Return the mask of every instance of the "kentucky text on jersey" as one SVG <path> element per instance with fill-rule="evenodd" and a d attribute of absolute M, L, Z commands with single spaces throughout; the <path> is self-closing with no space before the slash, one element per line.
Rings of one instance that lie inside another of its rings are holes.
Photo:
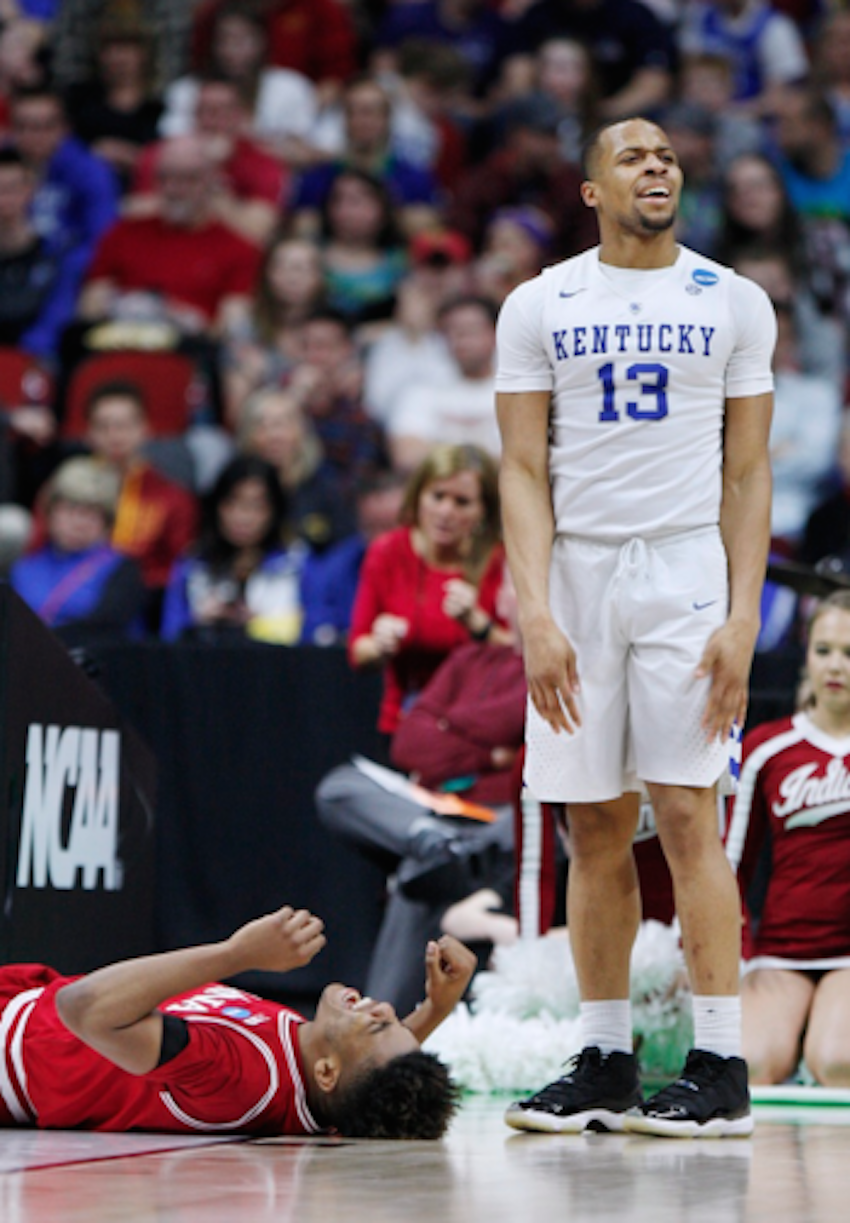
<path fill-rule="evenodd" d="M 579 357 L 619 354 L 660 352 L 711 357 L 711 347 L 716 328 L 693 324 L 663 322 L 659 323 L 627 323 L 569 327 L 552 332 L 556 359 L 561 361 Z"/>

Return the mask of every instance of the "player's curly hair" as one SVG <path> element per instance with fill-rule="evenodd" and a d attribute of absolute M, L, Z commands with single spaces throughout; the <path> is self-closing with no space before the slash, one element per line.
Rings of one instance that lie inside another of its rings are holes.
<path fill-rule="evenodd" d="M 447 1067 L 433 1054 L 416 1051 L 394 1058 L 379 1066 L 365 1070 L 347 1086 L 338 1090 L 327 1103 L 329 1123 L 344 1137 L 386 1139 L 436 1139 L 442 1137 L 459 1105 L 460 1089 L 450 1076 Z"/>

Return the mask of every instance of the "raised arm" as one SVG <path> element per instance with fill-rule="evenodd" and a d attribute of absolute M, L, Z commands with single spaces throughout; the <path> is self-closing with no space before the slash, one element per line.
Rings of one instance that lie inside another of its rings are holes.
<path fill-rule="evenodd" d="M 222 942 L 119 962 L 96 971 L 58 990 L 55 1005 L 62 1022 L 81 1040 L 121 1068 L 133 1074 L 144 1074 L 154 1069 L 160 1060 L 164 1017 L 156 1008 L 170 997 L 249 970 L 285 972 L 309 963 L 325 944 L 322 921 L 307 911 L 285 906 L 274 913 L 248 923 Z"/>
<path fill-rule="evenodd" d="M 421 1044 L 450 1014 L 465 992 L 477 965 L 477 958 L 471 950 L 452 936 L 444 935 L 438 940 L 430 941 L 427 946 L 425 959 L 426 979 L 426 999 L 403 1022 Z"/>
<path fill-rule="evenodd" d="M 768 444 L 773 403 L 772 393 L 727 399 L 725 417 L 722 497 L 720 515 L 720 528 L 728 559 L 730 594 L 729 614 L 726 623 L 710 638 L 697 674 L 711 675 L 712 682 L 703 722 L 708 736 L 728 736 L 733 720 L 743 727 L 747 708 L 749 675 L 760 624 L 760 604 L 770 540 L 771 476 Z"/>
<path fill-rule="evenodd" d="M 580 721 L 575 699 L 578 687 L 575 653 L 552 617 L 549 600 L 549 573 L 555 528 L 548 465 L 549 391 L 496 394 L 497 412 L 503 447 L 500 481 L 504 533 L 509 566 L 517 593 L 520 626 L 530 696 L 538 712 L 556 729 L 572 730 Z"/>

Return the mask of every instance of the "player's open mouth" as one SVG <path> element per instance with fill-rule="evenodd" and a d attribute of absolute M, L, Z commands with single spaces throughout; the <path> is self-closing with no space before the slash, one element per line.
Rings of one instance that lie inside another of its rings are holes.
<path fill-rule="evenodd" d="M 341 998 L 342 1004 L 345 1008 L 354 1011 L 366 1010 L 374 1005 L 373 999 L 367 996 L 363 996 L 356 990 L 352 988 L 344 991 Z"/>
<path fill-rule="evenodd" d="M 658 185 L 647 189 L 639 193 L 639 198 L 644 199 L 650 198 L 669 199 L 671 194 L 669 188 Z"/>

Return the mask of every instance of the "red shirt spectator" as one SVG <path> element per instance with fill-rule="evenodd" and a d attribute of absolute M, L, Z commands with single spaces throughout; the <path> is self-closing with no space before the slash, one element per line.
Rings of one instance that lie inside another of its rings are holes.
<path fill-rule="evenodd" d="M 264 6 L 269 38 L 269 62 L 274 65 L 300 71 L 317 83 L 328 81 L 341 83 L 357 70 L 355 34 L 351 18 L 345 6 L 337 0 L 268 0 Z M 197 65 L 204 63 L 207 57 L 212 26 L 218 12 L 230 0 L 206 0 L 199 7 L 194 21 L 193 57 Z"/>

